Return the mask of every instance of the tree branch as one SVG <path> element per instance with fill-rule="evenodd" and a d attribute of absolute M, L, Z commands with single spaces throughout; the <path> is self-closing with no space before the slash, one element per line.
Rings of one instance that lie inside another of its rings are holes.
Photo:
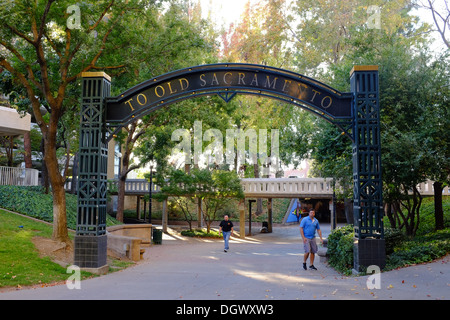
<path fill-rule="evenodd" d="M 34 46 L 35 44 L 35 42 L 24 34 L 19 31 L 15 28 L 11 26 L 6 23 L 4 23 L 4 26 L 11 30 L 12 32 L 21 38 L 25 40 Z"/>
<path fill-rule="evenodd" d="M 0 56 L 0 66 L 2 66 L 18 78 L 19 80 L 25 88 L 32 105 L 33 111 L 36 118 L 38 124 L 43 134 L 47 134 L 48 129 L 42 117 L 40 110 L 40 103 L 36 96 L 34 91 L 32 87 L 24 75 L 16 70 L 11 65 L 4 57 Z"/>
<path fill-rule="evenodd" d="M 3 41 L 4 40 L 0 40 L 0 44 L 2 45 L 19 59 L 21 62 L 25 64 L 25 67 L 28 73 L 28 76 L 32 83 L 41 91 L 42 87 L 40 83 L 36 80 L 33 72 L 30 65 L 29 64 L 23 56 L 13 47 L 8 43 Z"/>
<path fill-rule="evenodd" d="M 108 30 L 103 37 L 102 41 L 102 45 L 95 56 L 94 56 L 89 65 L 84 68 L 77 74 L 67 79 L 67 83 L 69 83 L 77 79 L 81 74 L 82 73 L 94 68 L 97 61 L 101 55 L 106 45 L 107 40 L 109 36 L 113 30 L 117 22 L 118 22 L 125 12 L 126 11 L 122 11 L 115 21 L 113 22 L 111 27 Z M 79 46 L 82 44 L 79 44 L 76 49 L 78 52 Z M 70 59 L 70 60 L 74 58 L 73 57 L 74 53 L 73 54 Z M 110 67 L 111 70 L 114 67 Z"/>
<path fill-rule="evenodd" d="M 41 19 L 41 22 L 39 30 L 37 39 L 35 39 L 35 40 L 38 44 L 41 40 L 44 33 L 44 28 L 46 24 L 47 15 L 48 15 L 50 8 L 52 4 L 55 0 L 48 0 L 47 4 Z"/>

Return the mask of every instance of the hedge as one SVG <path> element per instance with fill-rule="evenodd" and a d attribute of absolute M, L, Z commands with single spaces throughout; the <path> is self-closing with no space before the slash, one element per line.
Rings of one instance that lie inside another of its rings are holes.
<path fill-rule="evenodd" d="M 11 186 L 0 186 L 0 207 L 12 211 L 19 213 L 45 221 L 49 222 L 53 222 L 53 199 L 51 193 L 47 194 L 43 193 L 43 187 L 39 186 L 30 186 L 26 187 L 22 186 Z M 76 229 L 77 200 L 76 195 L 66 194 L 66 201 L 67 223 L 69 229 Z"/>

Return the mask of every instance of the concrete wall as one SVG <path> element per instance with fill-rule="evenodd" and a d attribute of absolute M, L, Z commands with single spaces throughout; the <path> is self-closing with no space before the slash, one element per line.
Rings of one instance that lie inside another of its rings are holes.
<path fill-rule="evenodd" d="M 31 119 L 31 115 L 27 113 L 23 117 L 14 109 L 0 106 L 0 135 L 22 135 L 25 133 L 30 131 Z"/>
<path fill-rule="evenodd" d="M 127 225 L 122 225 L 112 226 L 107 228 L 107 244 L 108 250 L 118 257 L 127 258 L 134 261 L 139 261 L 141 258 L 141 253 L 143 253 L 142 246 L 151 246 L 152 224 L 129 224 Z"/>

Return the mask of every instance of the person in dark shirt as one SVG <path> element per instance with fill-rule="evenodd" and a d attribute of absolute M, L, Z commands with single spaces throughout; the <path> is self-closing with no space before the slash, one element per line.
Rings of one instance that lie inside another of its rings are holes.
<path fill-rule="evenodd" d="M 229 219 L 228 215 L 225 215 L 219 226 L 219 234 L 221 233 L 223 234 L 224 244 L 224 252 L 227 252 L 229 249 L 229 239 L 233 232 L 233 224 Z"/>

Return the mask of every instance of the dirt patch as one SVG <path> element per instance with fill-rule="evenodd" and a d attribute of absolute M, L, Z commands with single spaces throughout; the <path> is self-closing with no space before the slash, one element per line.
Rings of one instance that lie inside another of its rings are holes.
<path fill-rule="evenodd" d="M 66 246 L 66 244 L 43 237 L 35 236 L 32 240 L 33 244 L 35 245 L 39 252 L 41 257 L 48 256 L 54 262 L 59 264 L 64 267 L 73 264 L 74 256 L 73 246 Z"/>

